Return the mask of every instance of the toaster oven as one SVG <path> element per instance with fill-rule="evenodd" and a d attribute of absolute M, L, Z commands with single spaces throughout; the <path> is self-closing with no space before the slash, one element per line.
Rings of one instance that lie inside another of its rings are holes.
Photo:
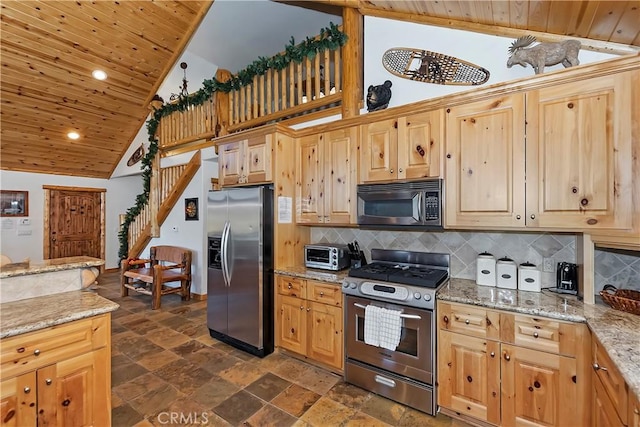
<path fill-rule="evenodd" d="M 313 244 L 304 246 L 304 254 L 305 266 L 309 268 L 313 268 L 336 271 L 344 269 L 350 266 L 350 257 L 347 245 L 335 244 Z"/>

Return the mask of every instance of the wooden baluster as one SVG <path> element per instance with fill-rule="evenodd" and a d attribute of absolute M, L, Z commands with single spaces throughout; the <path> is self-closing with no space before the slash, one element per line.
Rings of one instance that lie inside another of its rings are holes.
<path fill-rule="evenodd" d="M 324 93 L 326 97 L 330 94 L 331 83 L 330 58 L 330 50 L 325 50 L 322 54 L 324 61 L 324 68 L 323 72 L 324 80 Z"/>
<path fill-rule="evenodd" d="M 317 54 L 313 61 L 314 67 L 314 72 L 315 76 L 314 83 L 313 98 L 316 99 L 320 99 L 321 83 L 320 60 L 320 58 Z"/>
<path fill-rule="evenodd" d="M 252 118 L 256 118 L 260 116 L 258 114 L 259 112 L 259 94 L 260 90 L 259 85 L 259 81 L 258 76 L 254 76 L 253 82 L 251 86 L 252 86 Z"/>
<path fill-rule="evenodd" d="M 335 93 L 338 93 L 341 89 L 341 49 L 337 49 L 333 51 L 334 59 L 334 69 L 333 80 L 335 89 Z"/>
<path fill-rule="evenodd" d="M 302 92 L 306 93 L 306 99 L 308 103 L 313 100 L 314 93 L 312 91 L 312 65 L 310 60 L 307 57 L 303 62 L 303 71 L 305 72 L 304 77 L 304 82 L 305 84 Z"/>
<path fill-rule="evenodd" d="M 297 104 L 295 104 L 295 73 L 294 66 L 295 68 L 295 63 L 291 62 L 288 66 L 289 72 L 289 104 L 285 107 L 282 109 L 290 108 Z"/>
<path fill-rule="evenodd" d="M 266 100 L 267 106 L 266 113 L 267 115 L 271 114 L 273 110 L 274 98 L 272 92 L 272 87 L 274 84 L 274 74 L 272 69 L 267 70 L 266 93 Z"/>
<path fill-rule="evenodd" d="M 265 96 L 265 77 L 266 76 L 262 75 L 258 77 L 259 85 L 259 104 L 258 117 L 261 117 L 265 115 L 265 103 L 266 105 Z"/>
<path fill-rule="evenodd" d="M 296 70 L 297 70 L 295 78 L 295 87 L 297 87 L 297 101 L 296 105 L 298 105 L 302 104 L 302 94 L 303 90 L 302 86 L 303 82 L 303 72 L 302 74 L 303 68 L 303 63 L 301 62 L 300 64 L 296 64 Z"/>

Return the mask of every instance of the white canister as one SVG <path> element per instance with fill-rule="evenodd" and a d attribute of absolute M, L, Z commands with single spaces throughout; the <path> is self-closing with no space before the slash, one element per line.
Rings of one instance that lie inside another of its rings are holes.
<path fill-rule="evenodd" d="M 524 291 L 537 292 L 541 292 L 541 274 L 539 269 L 533 264 L 526 262 L 527 263 L 520 264 L 518 270 L 518 289 Z"/>
<path fill-rule="evenodd" d="M 477 268 L 476 275 L 476 284 L 480 285 L 489 286 L 496 286 L 496 261 L 495 257 L 491 253 L 484 252 L 478 255 L 476 263 Z"/>
<path fill-rule="evenodd" d="M 496 281 L 497 287 L 501 288 L 510 289 L 517 289 L 517 264 L 511 259 L 505 257 L 500 259 L 496 263 Z"/>

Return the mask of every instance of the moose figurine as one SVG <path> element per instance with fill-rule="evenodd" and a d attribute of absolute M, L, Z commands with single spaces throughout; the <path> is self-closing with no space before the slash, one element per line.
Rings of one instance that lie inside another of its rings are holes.
<path fill-rule="evenodd" d="M 582 44 L 577 40 L 567 40 L 555 43 L 540 43 L 532 47 L 526 48 L 537 40 L 531 35 L 521 37 L 514 41 L 509 48 L 510 57 L 507 62 L 507 67 L 511 68 L 514 64 L 518 64 L 524 67 L 529 64 L 533 67 L 535 74 L 539 74 L 543 72 L 545 66 L 555 65 L 561 62 L 565 68 L 573 66 L 579 65 L 578 53 Z"/>

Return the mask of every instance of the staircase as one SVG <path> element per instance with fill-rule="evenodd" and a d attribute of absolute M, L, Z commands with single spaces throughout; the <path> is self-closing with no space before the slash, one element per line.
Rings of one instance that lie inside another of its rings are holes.
<path fill-rule="evenodd" d="M 159 237 L 159 229 L 179 199 L 181 195 L 201 165 L 201 154 L 198 150 L 187 164 L 154 169 L 154 175 L 150 189 L 149 201 L 129 226 L 128 241 L 128 258 L 138 258 L 153 237 Z"/>

